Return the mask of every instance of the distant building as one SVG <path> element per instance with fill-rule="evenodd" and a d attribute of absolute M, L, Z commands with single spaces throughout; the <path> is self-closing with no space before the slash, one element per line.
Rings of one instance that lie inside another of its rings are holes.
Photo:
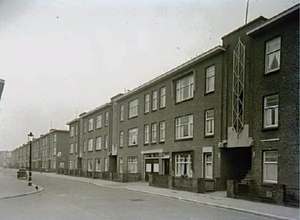
<path fill-rule="evenodd" d="M 0 167 L 9 168 L 11 167 L 12 153 L 11 151 L 0 151 Z"/>
<path fill-rule="evenodd" d="M 2 79 L 0 79 L 0 100 L 2 95 L 2 94 L 4 87 L 5 81 Z"/>

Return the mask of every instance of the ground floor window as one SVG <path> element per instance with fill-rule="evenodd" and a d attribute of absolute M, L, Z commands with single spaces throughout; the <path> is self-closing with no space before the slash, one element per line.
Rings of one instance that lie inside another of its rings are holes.
<path fill-rule="evenodd" d="M 73 160 L 70 160 L 69 163 L 70 170 L 71 170 L 75 169 L 73 167 Z"/>
<path fill-rule="evenodd" d="M 52 161 L 52 168 L 55 169 L 56 169 L 56 161 Z"/>
<path fill-rule="evenodd" d="M 175 176 L 180 177 L 182 176 L 187 177 L 192 177 L 192 167 L 191 154 L 177 154 L 179 155 L 175 155 Z"/>
<path fill-rule="evenodd" d="M 101 172 L 101 160 L 100 159 L 96 159 L 95 163 L 96 167 L 95 170 L 96 168 L 96 172 Z"/>
<path fill-rule="evenodd" d="M 122 173 L 123 173 L 123 158 L 119 158 L 119 172 Z"/>
<path fill-rule="evenodd" d="M 93 171 L 93 164 L 91 159 L 88 159 L 87 161 L 88 171 Z"/>
<path fill-rule="evenodd" d="M 204 156 L 204 177 L 207 179 L 212 179 L 213 177 L 213 170 L 212 157 L 212 153 L 205 153 Z"/>
<path fill-rule="evenodd" d="M 278 152 L 276 151 L 264 151 L 263 154 L 263 182 L 270 183 L 277 183 L 278 179 Z"/>
<path fill-rule="evenodd" d="M 104 158 L 104 171 L 107 172 L 108 170 L 108 162 L 107 158 Z"/>
<path fill-rule="evenodd" d="M 136 157 L 128 157 L 128 173 L 137 173 L 138 171 L 138 158 Z"/>

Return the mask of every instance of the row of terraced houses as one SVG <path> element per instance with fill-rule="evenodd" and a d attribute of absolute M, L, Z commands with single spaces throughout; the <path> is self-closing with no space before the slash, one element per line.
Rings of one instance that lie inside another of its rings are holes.
<path fill-rule="evenodd" d="M 269 19 L 260 17 L 222 37 L 222 45 L 216 47 L 140 86 L 124 94 L 119 94 L 111 98 L 109 102 L 82 114 L 67 123 L 70 131 L 53 130 L 33 140 L 33 168 L 54 171 L 63 174 L 125 182 L 134 181 L 149 181 L 149 185 L 199 192 L 226 190 L 230 197 L 254 198 L 280 204 L 299 203 L 299 4 Z M 28 142 L 13 151 L 13 159 L 15 166 L 28 166 Z"/>

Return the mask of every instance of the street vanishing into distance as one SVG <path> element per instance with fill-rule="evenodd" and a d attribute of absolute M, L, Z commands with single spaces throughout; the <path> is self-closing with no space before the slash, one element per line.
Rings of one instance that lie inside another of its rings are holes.
<path fill-rule="evenodd" d="M 60 178 L 54 175 L 48 176 L 42 173 L 33 172 L 33 183 L 44 188 L 44 190 L 34 194 L 4 199 L 0 199 L 0 220 L 16 220 L 20 219 L 25 220 L 33 220 L 68 219 L 72 220 L 95 219 L 105 220 L 108 219 L 116 220 L 139 219 L 144 220 L 148 219 L 175 220 L 191 219 L 214 220 L 222 220 L 226 219 L 235 220 L 254 220 L 252 219 L 262 220 L 267 218 L 224 209 L 168 198 L 128 190 L 98 186 L 84 182 L 77 181 Z M 16 177 L 16 170 L 4 169 L 0 169 L 0 181 L 6 181 L 10 179 L 3 176 Z M 17 180 L 10 183 L 0 184 L 10 187 L 18 181 L 23 181 L 27 184 L 26 180 Z M 0 190 L 8 190 L 3 188 Z"/>

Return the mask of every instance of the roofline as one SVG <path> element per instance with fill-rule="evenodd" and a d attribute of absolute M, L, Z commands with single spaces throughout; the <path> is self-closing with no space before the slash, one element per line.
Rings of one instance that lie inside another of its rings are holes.
<path fill-rule="evenodd" d="M 79 121 L 79 118 L 76 118 L 66 123 L 66 125 L 69 125 L 75 122 Z"/>
<path fill-rule="evenodd" d="M 93 113 L 97 112 L 98 111 L 107 107 L 110 107 L 111 105 L 110 101 L 109 103 L 106 103 L 89 111 L 87 112 L 83 115 L 78 118 L 79 119 L 80 118 L 84 118 L 92 114 Z"/>
<path fill-rule="evenodd" d="M 254 34 L 256 32 L 277 21 L 280 19 L 281 19 L 286 16 L 298 10 L 299 10 L 299 4 L 296 5 L 279 14 L 271 18 L 264 23 L 254 28 L 246 33 L 248 35 Z"/>
<path fill-rule="evenodd" d="M 0 78 L 0 82 L 4 83 L 6 81 Z"/>
<path fill-rule="evenodd" d="M 126 93 L 122 96 L 115 99 L 114 101 L 118 101 L 129 96 L 138 91 L 165 78 L 168 77 L 176 72 L 193 64 L 209 57 L 210 56 L 223 52 L 227 51 L 226 50 L 223 46 L 219 45 L 203 53 L 180 65 L 153 79 L 145 83 Z"/>

